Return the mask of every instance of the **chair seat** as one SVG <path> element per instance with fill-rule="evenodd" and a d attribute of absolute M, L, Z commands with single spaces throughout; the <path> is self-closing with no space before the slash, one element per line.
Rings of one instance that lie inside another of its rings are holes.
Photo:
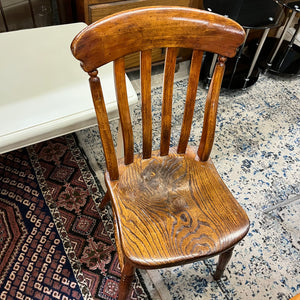
<path fill-rule="evenodd" d="M 171 148 L 168 156 L 159 156 L 159 151 L 153 152 L 151 159 L 144 159 L 139 155 L 135 156 L 134 163 L 126 166 L 119 160 L 120 179 L 112 182 L 106 172 L 107 186 L 110 194 L 119 232 L 119 241 L 126 257 L 139 268 L 149 268 L 166 267 L 170 265 L 179 264 L 201 259 L 221 253 L 232 247 L 245 236 L 249 228 L 249 221 L 247 215 L 234 198 L 220 177 L 211 160 L 200 162 L 195 150 L 189 146 L 185 154 L 177 154 L 176 149 Z"/>

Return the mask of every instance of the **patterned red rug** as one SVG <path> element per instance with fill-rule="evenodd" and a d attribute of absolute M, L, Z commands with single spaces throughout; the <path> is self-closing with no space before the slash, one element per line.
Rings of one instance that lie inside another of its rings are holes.
<path fill-rule="evenodd" d="M 117 299 L 120 276 L 119 265 L 114 243 L 112 220 L 108 208 L 100 212 L 97 208 L 104 194 L 103 190 L 91 170 L 73 135 L 69 135 L 1 155 L 0 157 L 0 299 Z M 151 298 L 138 271 L 129 299 L 147 299 Z"/>

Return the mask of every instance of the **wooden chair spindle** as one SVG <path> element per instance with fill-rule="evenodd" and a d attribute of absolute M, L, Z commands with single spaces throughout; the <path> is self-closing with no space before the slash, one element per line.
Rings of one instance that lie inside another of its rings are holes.
<path fill-rule="evenodd" d="M 181 154 L 185 153 L 189 138 L 192 124 L 194 109 L 198 85 L 201 67 L 203 56 L 203 51 L 198 50 L 194 50 L 192 56 L 187 92 L 184 112 L 182 124 L 181 133 L 177 150 L 178 153 Z"/>
<path fill-rule="evenodd" d="M 133 162 L 134 152 L 134 148 L 133 133 L 129 108 L 128 101 L 126 85 L 125 74 L 125 65 L 124 58 L 120 58 L 114 61 L 114 65 L 115 87 L 116 93 L 121 124 L 122 128 L 122 132 L 124 145 L 124 161 L 126 165 Z"/>
<path fill-rule="evenodd" d="M 140 75 L 141 81 L 141 91 L 142 113 L 142 117 L 143 139 L 143 158 L 146 159 L 151 157 L 152 149 L 152 119 L 151 96 L 151 64 L 152 60 L 151 56 L 152 52 L 151 50 L 141 51 L 141 64 L 140 68 L 141 76 Z"/>
<path fill-rule="evenodd" d="M 172 107 L 173 92 L 173 88 L 175 71 L 176 64 L 177 48 L 167 48 L 166 53 L 164 74 L 162 103 L 161 124 L 161 136 L 160 155 L 163 156 L 168 155 L 169 151 L 171 132 Z"/>

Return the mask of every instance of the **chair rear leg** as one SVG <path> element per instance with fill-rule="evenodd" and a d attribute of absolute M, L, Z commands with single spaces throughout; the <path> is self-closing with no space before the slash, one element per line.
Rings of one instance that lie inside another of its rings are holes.
<path fill-rule="evenodd" d="M 119 293 L 118 300 L 126 300 L 127 297 L 130 290 L 131 285 L 133 278 L 134 280 L 135 267 L 131 264 L 127 262 L 125 262 L 121 275 L 121 278 L 119 288 Z"/>
<path fill-rule="evenodd" d="M 110 197 L 107 191 L 103 198 L 99 207 L 101 211 L 103 209 L 104 209 L 106 205 L 110 202 Z"/>
<path fill-rule="evenodd" d="M 234 247 L 232 248 L 221 254 L 220 254 L 218 262 L 216 271 L 213 276 L 213 277 L 215 280 L 219 280 L 223 274 L 224 271 L 227 265 L 231 258 L 233 251 Z"/>

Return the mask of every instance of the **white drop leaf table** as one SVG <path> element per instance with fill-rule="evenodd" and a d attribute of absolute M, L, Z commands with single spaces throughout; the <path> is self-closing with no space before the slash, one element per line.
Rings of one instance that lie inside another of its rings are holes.
<path fill-rule="evenodd" d="M 88 75 L 81 69 L 80 64 L 72 55 L 70 45 L 75 35 L 85 27 L 86 23 L 73 23 L 75 24 L 60 25 L 2 33 L 0 33 L 0 51 L 1 55 L 0 66 L 0 153 L 6 152 L 59 136 L 92 126 L 97 123 L 88 81 Z M 113 68 L 111 63 L 99 68 L 99 76 L 102 82 L 105 101 L 110 120 L 118 118 L 116 97 L 113 85 Z M 133 106 L 137 101 L 137 96 L 128 78 L 126 76 L 129 105 Z"/>

